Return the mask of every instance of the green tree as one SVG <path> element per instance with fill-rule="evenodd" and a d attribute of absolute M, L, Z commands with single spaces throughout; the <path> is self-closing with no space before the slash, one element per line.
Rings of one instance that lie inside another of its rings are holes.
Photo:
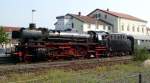
<path fill-rule="evenodd" d="M 0 26 L 0 44 L 2 47 L 4 43 L 5 44 L 8 43 L 9 39 L 8 38 L 8 34 L 2 29 L 4 28 Z"/>

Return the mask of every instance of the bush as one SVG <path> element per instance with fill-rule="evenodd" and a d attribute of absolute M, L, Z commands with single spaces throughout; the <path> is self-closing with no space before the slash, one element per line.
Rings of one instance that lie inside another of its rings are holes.
<path fill-rule="evenodd" d="M 149 58 L 150 57 L 150 53 L 148 52 L 149 51 L 144 48 L 139 49 L 137 48 L 136 48 L 135 51 L 134 56 L 134 60 L 139 61 L 143 61 Z"/>

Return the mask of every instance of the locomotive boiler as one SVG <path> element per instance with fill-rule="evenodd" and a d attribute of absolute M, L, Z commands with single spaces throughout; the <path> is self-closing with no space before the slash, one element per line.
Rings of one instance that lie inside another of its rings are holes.
<path fill-rule="evenodd" d="M 130 36 L 123 34 L 109 33 L 102 31 L 89 31 L 86 33 L 69 32 L 63 31 L 50 30 L 41 28 L 36 28 L 34 24 L 30 24 L 30 27 L 25 29 L 26 28 L 22 28 L 20 31 L 16 32 L 13 32 L 12 37 L 17 39 L 19 40 L 19 44 L 15 46 L 16 48 L 15 52 L 11 55 L 15 56 L 18 61 L 31 61 L 46 60 L 63 59 L 67 59 L 86 58 L 96 58 L 113 56 L 128 55 L 133 53 L 134 45 L 134 38 L 131 36 Z"/>

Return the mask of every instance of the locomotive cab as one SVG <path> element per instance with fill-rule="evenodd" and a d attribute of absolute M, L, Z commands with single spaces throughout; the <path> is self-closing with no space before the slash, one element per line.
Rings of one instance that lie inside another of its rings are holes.
<path fill-rule="evenodd" d="M 93 34 L 91 34 L 95 36 L 93 36 L 93 40 L 96 40 L 94 41 L 100 44 L 98 45 L 107 46 L 108 43 L 109 33 L 102 31 L 93 31 Z"/>

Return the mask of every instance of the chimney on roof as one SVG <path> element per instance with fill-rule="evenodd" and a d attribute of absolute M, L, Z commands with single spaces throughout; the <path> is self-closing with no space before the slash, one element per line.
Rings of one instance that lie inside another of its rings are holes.
<path fill-rule="evenodd" d="M 78 12 L 78 15 L 81 16 L 81 12 Z"/>
<path fill-rule="evenodd" d="M 109 8 L 107 8 L 107 11 L 109 11 Z"/>

